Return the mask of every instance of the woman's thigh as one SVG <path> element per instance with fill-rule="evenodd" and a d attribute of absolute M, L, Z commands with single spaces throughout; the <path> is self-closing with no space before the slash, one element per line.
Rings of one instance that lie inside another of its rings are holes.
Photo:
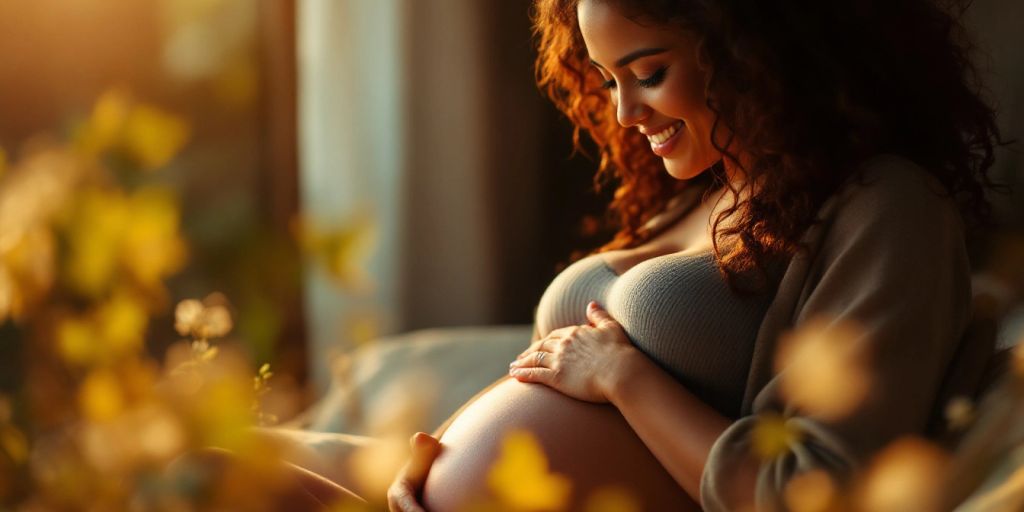
<path fill-rule="evenodd" d="M 208 448 L 182 456 L 167 469 L 168 480 L 191 482 L 192 495 L 188 497 L 197 510 L 247 510 L 271 512 L 295 511 L 300 512 L 333 510 L 346 505 L 355 506 L 354 510 L 369 510 L 366 501 L 351 491 L 313 472 L 282 460 L 260 460 L 242 456 L 228 451 L 214 448 Z"/>

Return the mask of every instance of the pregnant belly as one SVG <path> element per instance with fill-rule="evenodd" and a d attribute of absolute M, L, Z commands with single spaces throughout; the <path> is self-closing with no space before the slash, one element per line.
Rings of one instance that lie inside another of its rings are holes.
<path fill-rule="evenodd" d="M 472 403 L 454 420 L 441 438 L 443 450 L 433 465 L 424 488 L 423 501 L 430 512 L 458 511 L 473 503 L 496 498 L 487 485 L 488 472 L 500 456 L 504 436 L 511 431 L 524 430 L 531 433 L 544 450 L 551 472 L 563 475 L 573 482 L 569 510 L 581 510 L 595 491 L 612 486 L 628 493 L 641 510 L 700 510 L 697 506 L 659 463 L 613 406 L 587 403 L 570 398 L 542 385 L 526 384 L 510 379 L 499 384 Z"/>

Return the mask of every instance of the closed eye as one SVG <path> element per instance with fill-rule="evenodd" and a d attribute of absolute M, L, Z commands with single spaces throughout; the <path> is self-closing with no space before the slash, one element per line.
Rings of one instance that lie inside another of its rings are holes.
<path fill-rule="evenodd" d="M 667 67 L 662 67 L 654 73 L 648 77 L 642 79 L 638 78 L 636 81 L 637 85 L 644 88 L 650 88 L 656 86 L 661 83 L 664 79 L 666 73 Z"/>
<path fill-rule="evenodd" d="M 663 67 L 654 72 L 653 74 L 645 78 L 636 78 L 636 84 L 643 88 L 651 88 L 657 86 L 664 80 L 667 68 L 668 67 Z M 611 79 L 604 81 L 600 86 L 605 89 L 612 89 L 616 87 L 615 79 Z"/>

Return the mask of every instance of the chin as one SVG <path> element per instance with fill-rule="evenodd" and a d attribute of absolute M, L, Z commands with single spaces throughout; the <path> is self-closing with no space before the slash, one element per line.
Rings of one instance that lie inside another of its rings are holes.
<path fill-rule="evenodd" d="M 664 164 L 669 175 L 678 180 L 689 180 L 697 177 L 712 167 L 715 162 L 713 161 L 709 163 L 688 161 L 682 161 L 674 159 L 664 159 Z"/>

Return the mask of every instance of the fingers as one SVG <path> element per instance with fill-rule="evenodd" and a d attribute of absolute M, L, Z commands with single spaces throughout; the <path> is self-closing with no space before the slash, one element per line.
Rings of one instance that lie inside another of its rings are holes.
<path fill-rule="evenodd" d="M 545 347 L 544 343 L 548 338 L 544 338 L 533 343 L 525 350 L 518 355 L 516 359 L 521 359 L 527 356 L 532 353 L 539 351 L 547 351 L 543 348 Z"/>
<path fill-rule="evenodd" d="M 555 329 L 550 332 L 543 338 L 534 342 L 525 350 L 518 355 L 516 359 L 521 359 L 537 351 L 550 352 L 556 352 L 559 341 L 573 337 L 577 333 L 581 326 L 571 325 L 564 327 Z"/>
<path fill-rule="evenodd" d="M 425 512 L 425 509 L 416 502 L 414 489 L 405 482 L 396 482 L 389 488 L 388 495 L 388 503 L 389 511 L 394 512 Z"/>
<path fill-rule="evenodd" d="M 529 382 L 545 384 L 550 384 L 554 375 L 554 370 L 543 367 L 518 367 L 510 369 L 509 374 L 514 378 L 521 382 Z"/>
<path fill-rule="evenodd" d="M 418 497 L 428 476 L 430 468 L 442 448 L 439 440 L 423 432 L 418 432 L 411 437 L 410 442 L 412 452 L 410 460 L 402 470 L 394 482 L 388 490 L 388 505 L 390 510 L 394 512 L 425 512 L 424 508 L 418 504 Z"/>
<path fill-rule="evenodd" d="M 618 322 L 594 300 L 588 303 L 586 312 L 587 318 L 590 323 L 596 327 L 601 327 L 618 326 Z"/>
<path fill-rule="evenodd" d="M 553 368 L 555 355 L 549 352 L 538 351 L 536 352 L 532 352 L 511 362 L 509 366 L 510 370 L 517 368 Z"/>
<path fill-rule="evenodd" d="M 406 478 L 412 483 L 418 492 L 420 490 L 428 475 L 430 468 L 440 451 L 441 447 L 440 442 L 435 438 L 423 432 L 418 432 L 411 437 L 410 442 L 412 452 L 412 456 L 405 473 Z"/>

